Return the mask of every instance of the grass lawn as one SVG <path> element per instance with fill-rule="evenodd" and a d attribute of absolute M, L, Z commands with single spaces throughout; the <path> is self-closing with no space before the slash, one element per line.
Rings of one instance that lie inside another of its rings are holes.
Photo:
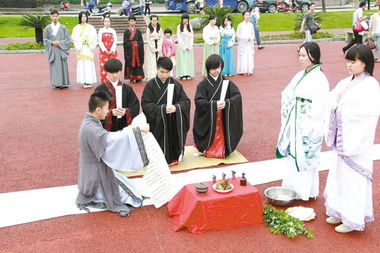
<path fill-rule="evenodd" d="M 292 31 L 294 26 L 296 14 L 294 13 L 262 13 L 259 21 L 260 31 Z M 18 25 L 23 17 L 4 17 L 4 16 L 0 18 L 0 37 L 34 37 L 34 29 Z M 352 20 L 352 11 L 338 11 L 336 12 L 328 12 L 322 14 L 322 27 L 325 29 L 329 29 L 350 28 Z M 173 33 L 176 33 L 177 26 L 180 22 L 180 16 L 176 15 L 171 16 L 163 16 L 159 17 L 159 21 L 163 29 L 168 28 L 172 29 Z M 68 17 L 62 16 L 59 21 L 68 28 L 71 34 L 72 29 L 77 23 L 77 17 Z M 235 29 L 237 28 L 237 24 L 242 21 L 242 14 L 231 14 Z M 191 18 L 200 17 L 202 15 L 192 15 Z M 368 13 L 373 13 L 377 11 L 375 10 L 365 12 Z M 199 30 L 195 30 L 195 33 L 200 33 L 203 31 Z"/>
<path fill-rule="evenodd" d="M 0 38 L 26 37 L 34 37 L 34 28 L 31 28 L 24 26 L 19 25 L 22 19 L 22 17 L 7 16 L 8 17 L 2 16 L 0 16 Z M 77 24 L 79 18 L 75 17 L 67 17 L 61 16 L 60 19 L 61 24 L 63 24 L 68 28 L 70 33 L 71 33 L 73 27 Z"/>

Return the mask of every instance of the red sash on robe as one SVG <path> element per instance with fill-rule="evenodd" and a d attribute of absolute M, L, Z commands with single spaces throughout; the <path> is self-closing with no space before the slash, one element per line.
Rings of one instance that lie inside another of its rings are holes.
<path fill-rule="evenodd" d="M 133 29 L 129 29 L 131 33 L 129 40 L 132 44 L 132 61 L 131 63 L 133 68 L 135 67 L 139 67 L 141 66 L 139 57 L 138 48 L 138 41 L 134 41 L 133 39 L 134 35 L 135 37 L 136 29 L 132 30 Z"/>
<path fill-rule="evenodd" d="M 116 92 L 114 87 L 108 78 L 107 80 L 106 78 L 105 85 L 106 85 L 109 92 L 111 93 L 112 97 L 110 101 L 109 102 L 109 111 L 106 116 L 105 118 L 105 122 L 104 126 L 107 131 L 111 131 L 112 125 L 113 114 L 112 113 L 112 109 L 116 109 Z M 131 124 L 132 120 L 132 117 L 130 112 L 128 108 L 123 108 L 127 110 L 126 111 L 125 115 L 126 123 L 127 126 Z M 122 86 L 123 84 L 119 79 L 117 86 Z"/>
<path fill-rule="evenodd" d="M 217 110 L 216 125 L 215 134 L 213 142 L 210 147 L 206 150 L 204 152 L 204 156 L 206 157 L 221 158 L 225 158 L 225 147 L 224 130 L 222 116 L 222 110 Z"/>

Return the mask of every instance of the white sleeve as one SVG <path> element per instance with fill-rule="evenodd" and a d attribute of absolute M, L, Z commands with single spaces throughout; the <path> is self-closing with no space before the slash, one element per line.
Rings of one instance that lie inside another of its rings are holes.
<path fill-rule="evenodd" d="M 115 170 L 129 172 L 133 172 L 143 168 L 143 163 L 137 142 L 132 127 L 127 127 L 121 131 L 113 132 L 109 133 L 107 137 L 106 144 L 106 150 L 102 158 L 105 164 L 107 164 L 111 168 Z"/>
<path fill-rule="evenodd" d="M 80 25 L 76 25 L 73 29 L 72 36 L 72 40 L 74 44 L 75 49 L 78 51 L 80 51 L 82 49 L 83 45 L 82 40 L 80 36 L 80 29 L 81 29 Z"/>
<path fill-rule="evenodd" d="M 90 26 L 86 29 L 89 29 L 89 48 L 90 46 L 91 50 L 94 50 L 96 48 L 97 44 L 97 34 L 96 29 L 91 25 L 87 25 Z"/>
<path fill-rule="evenodd" d="M 118 38 L 115 30 L 113 29 L 111 30 L 114 38 L 113 44 L 111 48 L 111 50 L 112 52 L 116 52 L 117 42 Z"/>
<path fill-rule="evenodd" d="M 209 45 L 213 45 L 214 44 L 214 40 L 210 39 L 210 35 L 211 35 L 209 30 L 207 25 L 203 30 L 203 33 L 202 34 L 204 42 Z"/>

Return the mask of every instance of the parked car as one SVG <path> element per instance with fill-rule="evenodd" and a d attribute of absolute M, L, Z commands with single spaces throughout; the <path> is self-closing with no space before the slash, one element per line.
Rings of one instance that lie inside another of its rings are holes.
<path fill-rule="evenodd" d="M 261 13 L 269 12 L 270 13 L 275 13 L 277 10 L 277 0 L 254 0 L 253 6 L 256 7 L 258 7 Z"/>
<path fill-rule="evenodd" d="M 190 13 L 195 13 L 197 10 L 196 0 L 165 0 L 165 5 L 167 9 L 172 10 L 177 10 Z M 248 10 L 253 7 L 253 4 L 255 0 L 223 0 L 223 5 L 225 6 L 229 6 L 231 9 L 236 10 L 241 13 L 246 10 Z M 213 6 L 217 4 L 218 0 L 205 0 L 206 4 L 206 6 Z"/>
<path fill-rule="evenodd" d="M 287 2 L 284 0 L 278 0 L 277 3 L 277 10 L 278 12 L 283 11 L 288 11 L 297 12 L 295 11 L 307 12 L 311 3 L 309 0 L 296 0 L 294 5 L 293 6 L 289 6 Z"/>
<path fill-rule="evenodd" d="M 277 11 L 277 8 L 278 2 L 284 2 L 284 0 L 254 0 L 253 6 L 256 7 L 258 7 L 262 13 L 266 12 L 273 13 Z M 299 7 L 300 11 L 304 12 L 308 11 L 309 7 L 309 5 L 312 3 L 308 0 L 296 0 L 296 2 Z"/>

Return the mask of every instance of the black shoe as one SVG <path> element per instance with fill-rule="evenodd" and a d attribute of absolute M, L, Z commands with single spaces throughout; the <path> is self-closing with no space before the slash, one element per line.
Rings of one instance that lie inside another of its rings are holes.
<path fill-rule="evenodd" d="M 346 50 L 343 48 L 342 49 L 344 55 L 345 53 Z"/>
<path fill-rule="evenodd" d="M 264 49 L 266 47 L 259 45 L 261 46 L 258 46 L 259 51 L 260 49 Z"/>

